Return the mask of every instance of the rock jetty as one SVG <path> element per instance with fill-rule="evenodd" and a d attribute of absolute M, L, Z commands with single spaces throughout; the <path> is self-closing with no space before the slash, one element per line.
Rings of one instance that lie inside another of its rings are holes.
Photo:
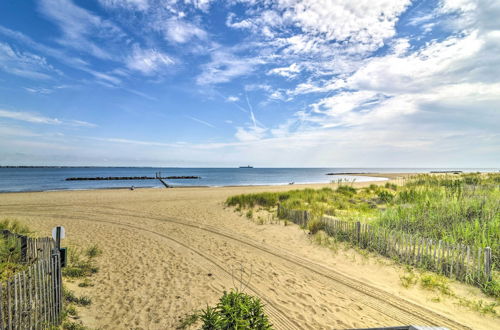
<path fill-rule="evenodd" d="M 133 177 L 73 177 L 67 178 L 64 180 L 69 181 L 82 181 L 105 180 L 147 180 L 166 179 L 170 180 L 181 179 L 199 179 L 202 177 L 198 176 L 177 176 L 159 177 L 139 176 L 135 176 Z"/>

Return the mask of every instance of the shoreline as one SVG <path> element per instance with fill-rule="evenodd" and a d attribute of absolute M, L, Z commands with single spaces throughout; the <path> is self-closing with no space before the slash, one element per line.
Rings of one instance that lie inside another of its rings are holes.
<path fill-rule="evenodd" d="M 273 187 L 282 186 L 292 186 L 301 187 L 311 185 L 319 185 L 336 184 L 336 177 L 343 177 L 347 176 L 356 177 L 368 177 L 376 180 L 357 181 L 357 178 L 347 179 L 346 183 L 358 183 L 371 181 L 375 182 L 401 179 L 407 177 L 421 174 L 440 175 L 453 175 L 452 173 L 446 172 L 439 172 L 433 173 L 424 168 L 419 172 L 368 172 L 354 172 L 326 173 L 325 176 L 329 180 L 321 181 L 302 182 L 290 184 L 290 182 L 266 183 L 249 184 L 249 183 L 242 184 L 214 185 L 207 184 L 207 185 L 180 185 L 169 183 L 170 188 L 212 188 L 235 187 L 264 187 L 269 186 Z M 102 187 L 74 188 L 67 188 L 63 187 L 59 188 L 37 189 L 38 188 L 19 190 L 0 190 L 0 195 L 17 193 L 57 192 L 58 191 L 91 191 L 114 190 L 128 190 L 132 186 L 136 189 L 152 189 L 165 188 L 161 185 L 153 186 L 152 185 L 144 186 L 136 186 L 131 184 L 124 186 L 106 186 Z M 480 173 L 497 173 L 497 169 L 490 169 L 487 171 L 480 171 Z M 466 173 L 476 173 L 474 172 L 463 172 Z M 110 180 L 116 182 L 117 180 Z"/>
<path fill-rule="evenodd" d="M 330 182 L 334 180 L 331 180 L 327 182 L 309 182 L 289 184 L 290 183 L 275 183 L 253 184 L 231 185 L 199 185 L 187 186 L 189 185 L 179 186 L 173 185 L 168 188 L 161 186 L 152 186 L 144 187 L 134 186 L 134 190 L 139 189 L 165 189 L 176 188 L 174 189 L 183 188 L 181 189 L 190 188 L 226 188 L 249 187 L 280 187 L 284 186 L 288 187 L 295 186 L 299 187 L 302 186 L 318 185 L 337 184 L 337 182 Z M 57 192 L 66 191 L 92 191 L 115 190 L 130 190 L 130 186 L 123 186 L 125 187 L 80 188 L 62 188 L 58 189 L 36 190 L 10 191 L 0 191 L 0 195 L 4 194 L 21 193 Z M 391 176 L 396 175 L 401 175 L 401 173 L 368 173 L 364 174 L 356 174 L 356 176 L 360 176 L 377 178 L 377 180 L 353 181 L 353 183 L 379 182 L 391 180 Z M 334 175 L 330 175 L 330 177 L 334 177 Z M 347 183 L 351 183 L 351 181 L 347 181 Z"/>

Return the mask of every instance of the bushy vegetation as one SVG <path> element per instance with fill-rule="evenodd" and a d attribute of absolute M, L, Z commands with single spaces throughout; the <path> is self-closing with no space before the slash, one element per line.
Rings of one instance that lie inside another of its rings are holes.
<path fill-rule="evenodd" d="M 307 210 L 316 215 L 326 214 L 343 218 L 354 219 L 365 218 L 369 219 L 373 218 L 376 214 L 377 205 L 383 204 L 377 194 L 380 190 L 386 189 L 374 185 L 369 188 L 362 190 L 357 190 L 347 183 L 342 183 L 335 189 L 327 187 L 320 189 L 306 189 L 275 193 L 270 192 L 251 194 L 245 194 L 229 197 L 225 203 L 229 206 L 236 206 L 240 208 L 252 208 L 256 206 L 260 206 L 269 209 L 273 208 L 279 203 L 284 207 L 290 209 Z"/>
<path fill-rule="evenodd" d="M 260 299 L 238 291 L 233 290 L 229 292 L 225 292 L 215 307 L 207 307 L 199 316 L 203 323 L 202 329 L 218 330 L 227 329 L 272 329 L 272 326 L 264 312 Z"/>
<path fill-rule="evenodd" d="M 375 225 L 407 233 L 418 234 L 424 237 L 454 243 L 458 243 L 482 248 L 490 246 L 495 257 L 494 262 L 499 263 L 500 249 L 500 173 L 476 174 L 446 175 L 431 175 L 423 174 L 408 178 L 402 187 L 389 183 L 384 186 L 371 185 L 366 188 L 356 189 L 347 184 L 341 184 L 335 189 L 330 188 L 294 190 L 285 192 L 246 194 L 230 197 L 226 205 L 250 208 L 260 206 L 270 209 L 279 203 L 287 209 L 309 210 L 313 215 L 331 215 L 342 220 L 368 222 Z"/>
<path fill-rule="evenodd" d="M 98 272 L 98 268 L 95 264 L 95 258 L 103 252 L 95 245 L 92 245 L 83 251 L 77 248 L 69 248 L 68 253 L 68 265 L 62 269 L 63 276 L 72 278 L 76 278 L 88 276 Z"/>
<path fill-rule="evenodd" d="M 92 245 L 84 249 L 73 247 L 68 248 L 68 266 L 62 269 L 63 276 L 70 282 L 74 281 L 75 279 L 82 280 L 77 286 L 81 288 L 92 287 L 93 285 L 91 278 L 92 275 L 98 272 L 98 268 L 95 264 L 95 258 L 102 254 L 102 250 L 96 245 Z M 90 328 L 84 326 L 79 318 L 76 307 L 84 307 L 92 304 L 92 301 L 90 297 L 86 295 L 77 296 L 65 286 L 63 286 L 63 293 L 65 304 L 65 311 L 61 328 L 65 330 L 85 330 Z"/>
<path fill-rule="evenodd" d="M 21 234 L 26 235 L 30 233 L 30 232 L 29 228 L 25 225 L 21 224 L 18 220 L 12 219 L 4 219 L 0 221 L 0 231 L 7 230 L 8 230 L 13 233 Z"/>
<path fill-rule="evenodd" d="M 418 282 L 421 288 L 432 292 L 437 295 L 430 300 L 434 302 L 440 302 L 442 297 L 450 298 L 456 301 L 454 302 L 483 314 L 489 314 L 492 316 L 498 317 L 498 313 L 497 311 L 500 306 L 500 301 L 484 301 L 481 299 L 477 300 L 462 296 L 456 293 L 451 289 L 448 278 L 435 274 L 427 272 L 417 272 L 411 267 L 407 266 L 405 269 L 404 274 L 400 275 L 400 282 L 403 287 L 408 288 L 417 285 Z"/>
<path fill-rule="evenodd" d="M 347 183 L 340 183 L 337 188 L 307 189 L 273 193 L 248 194 L 235 196 L 228 199 L 226 205 L 249 208 L 260 206 L 270 210 L 279 203 L 287 209 L 308 210 L 313 216 L 307 227 L 313 233 L 322 230 L 321 223 L 315 220 L 322 215 L 330 215 L 345 221 L 359 221 L 388 229 L 455 244 L 462 244 L 477 248 L 492 247 L 493 268 L 497 270 L 500 263 L 500 173 L 472 173 L 470 174 L 448 174 L 444 175 L 422 174 L 407 178 L 401 186 L 386 182 L 384 186 L 374 185 L 364 188 L 356 189 Z M 500 283 L 495 279 L 483 286 L 484 293 L 500 298 Z"/>
<path fill-rule="evenodd" d="M 488 246 L 492 248 L 494 261 L 498 263 L 500 252 L 500 174 L 464 174 L 459 176 L 453 175 L 420 175 L 408 180 L 404 186 L 399 189 L 389 207 L 377 217 L 375 224 L 388 228 L 409 233 L 417 234 L 432 239 L 484 248 Z"/>
<path fill-rule="evenodd" d="M 19 239 L 12 237 L 5 237 L 1 235 L 1 231 L 8 230 L 13 233 L 26 235 L 30 232 L 28 227 L 20 223 L 19 221 L 11 219 L 5 219 L 0 222 L 0 280 L 6 280 L 16 273 L 23 270 L 26 266 L 21 263 L 21 248 Z"/>

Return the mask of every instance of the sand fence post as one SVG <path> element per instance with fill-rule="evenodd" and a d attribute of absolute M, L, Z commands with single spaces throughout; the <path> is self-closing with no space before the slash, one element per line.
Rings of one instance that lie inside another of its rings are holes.
<path fill-rule="evenodd" d="M 360 235 L 361 225 L 359 221 L 357 222 L 356 223 L 356 234 L 358 246 L 361 246 L 360 241 Z"/>
<path fill-rule="evenodd" d="M 486 247 L 484 250 L 484 273 L 486 281 L 490 281 L 492 280 L 491 267 L 492 269 L 491 256 L 491 249 L 490 247 Z"/>

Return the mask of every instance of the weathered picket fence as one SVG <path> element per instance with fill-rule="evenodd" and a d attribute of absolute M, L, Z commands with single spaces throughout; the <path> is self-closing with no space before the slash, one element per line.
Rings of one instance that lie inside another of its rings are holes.
<path fill-rule="evenodd" d="M 59 252 L 54 249 L 56 243 L 50 238 L 31 238 L 21 235 L 4 232 L 4 236 L 10 239 L 17 238 L 21 247 L 21 258 L 26 265 L 25 269 L 0 283 L 0 329 L 47 329 L 59 324 L 61 318 L 63 299 L 61 263 Z"/>
<path fill-rule="evenodd" d="M 7 240 L 11 240 L 15 243 L 16 247 L 20 249 L 22 263 L 32 263 L 40 259 L 47 259 L 51 257 L 52 251 L 55 246 L 55 243 L 53 239 L 49 237 L 38 238 L 34 238 L 19 234 L 10 232 L 9 230 L 2 230 L 3 238 Z"/>
<path fill-rule="evenodd" d="M 358 222 L 351 222 L 339 220 L 329 216 L 324 216 L 314 220 L 319 222 L 318 226 L 324 230 L 327 234 L 343 241 L 347 241 L 365 249 L 376 252 L 404 263 L 436 272 L 461 281 L 478 284 L 487 282 L 492 279 L 492 256 L 490 248 L 471 247 L 461 244 L 452 244 L 439 240 L 433 240 Z M 311 221 L 311 214 L 304 210 L 291 210 L 278 205 L 278 216 L 289 220 L 304 227 Z"/>

